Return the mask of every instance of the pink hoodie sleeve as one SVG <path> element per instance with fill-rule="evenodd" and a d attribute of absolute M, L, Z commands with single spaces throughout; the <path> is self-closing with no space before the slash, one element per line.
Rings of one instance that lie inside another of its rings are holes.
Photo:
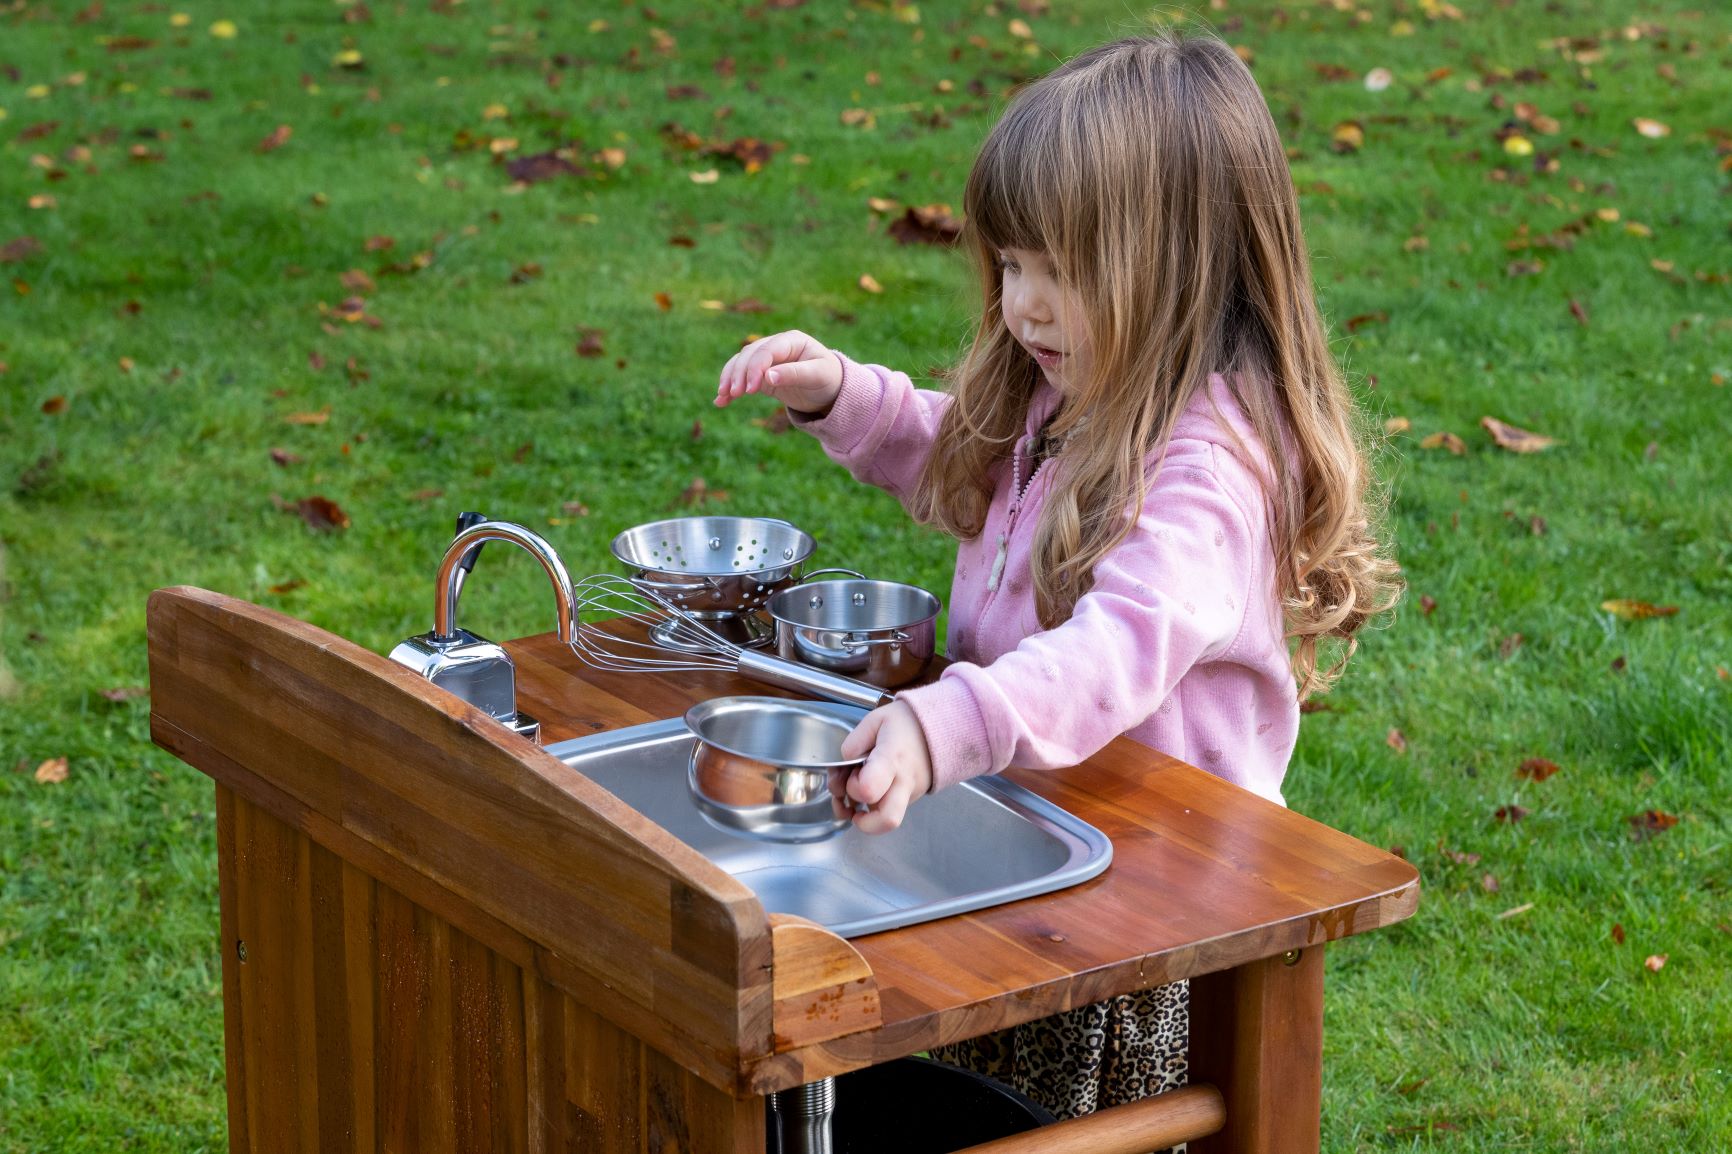
<path fill-rule="evenodd" d="M 1095 567 L 1093 584 L 1064 624 L 1032 635 L 987 666 L 959 662 L 946 668 L 937 682 L 901 693 L 921 722 L 933 760 L 934 790 L 1008 767 L 1061 768 L 1077 764 L 1152 715 L 1197 662 L 1218 658 L 1232 647 L 1244 624 L 1249 592 L 1269 576 L 1260 572 L 1261 496 L 1249 472 L 1213 444 L 1174 441 L 1130 535 Z"/>
<path fill-rule="evenodd" d="M 855 479 L 883 488 L 904 502 L 917 482 L 935 438 L 942 413 L 951 401 L 949 394 L 916 388 L 906 374 L 875 365 L 860 364 L 837 352 L 843 371 L 842 386 L 830 410 L 818 420 L 789 411 L 793 424 L 817 436 L 827 455 L 848 469 Z"/>

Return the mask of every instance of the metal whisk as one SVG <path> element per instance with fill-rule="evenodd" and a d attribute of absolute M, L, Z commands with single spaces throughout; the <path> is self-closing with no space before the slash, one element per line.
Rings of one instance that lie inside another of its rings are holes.
<path fill-rule="evenodd" d="M 602 574 L 575 581 L 572 586 L 580 616 L 573 628 L 571 647 L 577 657 L 592 668 L 618 672 L 733 672 L 759 682 L 870 709 L 889 703 L 893 697 L 872 685 L 740 647 L 688 614 L 660 594 L 623 577 Z M 585 618 L 594 615 L 629 619 L 644 626 L 647 633 L 670 641 L 672 647 L 607 631 Z"/>

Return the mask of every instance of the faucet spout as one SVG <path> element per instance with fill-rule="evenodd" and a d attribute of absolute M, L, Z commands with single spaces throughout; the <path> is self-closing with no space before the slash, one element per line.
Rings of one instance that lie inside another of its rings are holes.
<path fill-rule="evenodd" d="M 433 638 L 434 642 L 444 642 L 456 637 L 458 601 L 462 585 L 460 563 L 473 547 L 488 541 L 506 541 L 524 548 L 541 563 L 555 589 L 558 636 L 567 645 L 572 639 L 576 610 L 576 601 L 571 579 L 556 552 L 544 538 L 522 526 L 510 522 L 488 521 L 464 530 L 453 539 L 437 572 Z"/>

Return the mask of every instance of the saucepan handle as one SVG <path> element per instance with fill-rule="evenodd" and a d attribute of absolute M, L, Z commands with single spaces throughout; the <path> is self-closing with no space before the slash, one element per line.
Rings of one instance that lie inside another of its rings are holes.
<path fill-rule="evenodd" d="M 856 579 L 865 580 L 864 574 L 844 567 L 827 567 L 803 574 L 798 579 L 797 584 L 803 584 L 812 580 L 822 574 L 843 574 Z"/>

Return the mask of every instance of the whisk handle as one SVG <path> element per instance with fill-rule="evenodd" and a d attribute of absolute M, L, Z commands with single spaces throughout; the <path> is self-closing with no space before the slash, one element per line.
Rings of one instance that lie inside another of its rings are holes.
<path fill-rule="evenodd" d="M 738 672 L 742 675 L 763 683 L 814 695 L 829 700 L 870 709 L 889 704 L 895 697 L 876 687 L 854 679 L 816 669 L 750 650 L 741 650 L 738 655 Z"/>

